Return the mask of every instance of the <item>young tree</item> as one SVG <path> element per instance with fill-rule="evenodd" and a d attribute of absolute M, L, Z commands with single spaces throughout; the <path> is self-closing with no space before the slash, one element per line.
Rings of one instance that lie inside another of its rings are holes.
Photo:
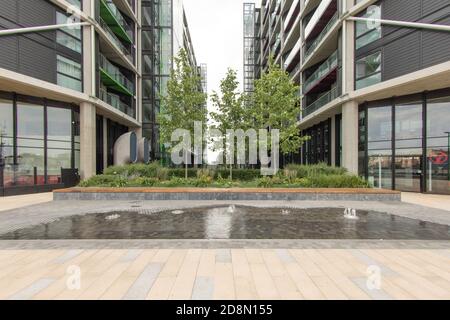
<path fill-rule="evenodd" d="M 280 133 L 280 150 L 283 155 L 297 152 L 303 143 L 309 139 L 308 137 L 302 137 L 297 124 L 300 112 L 300 99 L 298 95 L 299 87 L 293 83 L 288 73 L 275 64 L 272 58 L 270 58 L 267 72 L 262 75 L 260 79 L 255 80 L 255 90 L 251 98 L 250 106 L 251 118 L 253 119 L 255 127 L 260 128 L 275 129 L 279 129 Z"/>
<path fill-rule="evenodd" d="M 246 130 L 247 124 L 247 119 L 243 102 L 243 97 L 238 90 L 239 83 L 237 79 L 237 74 L 235 70 L 229 68 L 224 79 L 221 80 L 220 87 L 220 95 L 216 92 L 212 93 L 211 100 L 216 110 L 210 113 L 211 119 L 215 122 L 211 127 L 219 130 L 222 134 L 222 138 L 225 142 L 226 138 L 227 130 L 234 130 L 241 129 Z M 233 149 L 233 154 L 227 154 L 227 158 L 235 157 L 236 149 L 235 147 L 227 146 L 226 150 L 229 152 Z M 232 179 L 232 170 L 233 166 L 230 162 L 230 179 Z"/>
<path fill-rule="evenodd" d="M 191 66 L 186 52 L 183 48 L 174 59 L 175 67 L 171 72 L 167 85 L 167 94 L 162 97 L 161 111 L 158 117 L 160 128 L 161 141 L 167 145 L 170 145 L 169 152 L 173 147 L 171 139 L 172 133 L 177 129 L 184 129 L 189 131 L 191 141 L 194 141 L 194 122 L 202 122 L 203 132 L 206 128 L 207 120 L 207 110 L 205 106 L 207 97 L 206 93 L 201 92 L 199 84 L 201 80 L 197 72 L 196 68 Z M 192 145 L 190 150 L 185 150 L 185 179 L 188 178 L 187 170 L 189 162 L 187 158 L 191 156 L 186 151 L 195 154 Z"/>

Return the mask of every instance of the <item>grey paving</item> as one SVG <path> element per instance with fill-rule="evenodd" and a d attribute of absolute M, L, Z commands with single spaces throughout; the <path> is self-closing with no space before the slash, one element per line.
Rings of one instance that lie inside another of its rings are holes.
<path fill-rule="evenodd" d="M 75 249 L 74 250 L 70 250 L 61 256 L 55 259 L 54 262 L 56 264 L 63 264 L 69 261 L 83 252 L 81 251 L 83 250 Z"/>
<path fill-rule="evenodd" d="M 192 296 L 192 300 L 209 300 L 213 299 L 214 287 L 214 279 L 210 277 L 197 277 L 194 284 Z"/>
<path fill-rule="evenodd" d="M 374 300 L 394 300 L 391 296 L 381 289 L 369 289 L 367 285 L 367 278 L 353 278 L 352 281 L 362 290 Z"/>
<path fill-rule="evenodd" d="M 398 274 L 394 271 L 378 261 L 358 250 L 354 249 L 350 250 L 349 250 L 353 256 L 354 256 L 360 261 L 368 266 L 377 266 L 381 269 L 382 275 L 391 276 L 397 276 Z"/>
<path fill-rule="evenodd" d="M 55 280 L 56 279 L 48 278 L 44 278 L 38 280 L 29 286 L 24 289 L 23 289 L 12 295 L 9 299 L 12 300 L 30 300 L 33 296 L 37 294 L 41 291 L 45 289 L 52 284 Z"/>
<path fill-rule="evenodd" d="M 127 263 L 135 261 L 142 253 L 144 251 L 141 249 L 132 249 L 128 251 L 127 254 L 121 257 L 120 262 L 124 262 Z"/>
<path fill-rule="evenodd" d="M 219 249 L 216 253 L 216 262 L 223 263 L 230 263 L 232 262 L 231 251 L 228 249 Z"/>
<path fill-rule="evenodd" d="M 124 297 L 124 300 L 145 300 L 148 294 L 159 274 L 161 270 L 163 265 L 159 263 L 150 263 L 143 271 L 133 284 Z"/>

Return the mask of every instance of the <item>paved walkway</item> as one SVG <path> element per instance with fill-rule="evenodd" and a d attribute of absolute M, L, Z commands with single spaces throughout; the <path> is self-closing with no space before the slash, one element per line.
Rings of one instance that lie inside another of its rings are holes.
<path fill-rule="evenodd" d="M 0 197 L 0 212 L 24 207 L 33 205 L 43 203 L 49 202 L 53 200 L 53 193 L 41 193 L 39 194 L 33 194 L 16 196 L 4 197 Z"/>
<path fill-rule="evenodd" d="M 450 195 L 434 195 L 430 194 L 408 193 L 402 193 L 402 201 L 408 203 L 415 204 L 427 207 L 444 210 L 450 211 Z"/>
<path fill-rule="evenodd" d="M 404 241 L 399 243 L 377 242 L 373 244 L 355 241 L 315 241 L 289 244 L 266 245 L 260 240 L 257 245 L 217 246 L 196 247 L 188 242 L 182 246 L 126 244 L 120 243 L 109 246 L 88 242 L 78 247 L 75 241 L 61 242 L 17 242 L 0 241 L 0 299 L 450 299 L 450 246 L 448 242 L 435 243 Z M 187 204 L 136 202 L 94 202 L 84 201 L 57 203 L 51 202 L 51 193 L 26 196 L 0 198 L 0 228 L 15 229 L 26 225 L 50 221 L 69 214 L 96 212 L 115 209 L 155 210 L 159 207 L 175 207 Z M 411 203 L 336 202 L 333 206 L 369 208 L 415 218 L 422 218 L 449 225 L 448 197 L 404 194 L 405 201 L 428 206 L 428 210 Z M 331 203 L 287 202 L 288 206 L 323 206 Z M 260 205 L 274 205 L 269 202 Z M 33 204 L 37 206 L 21 208 Z M 201 205 L 196 202 L 190 205 Z"/>
<path fill-rule="evenodd" d="M 154 249 L 150 250 L 94 250 L 0 251 L 0 299 L 291 299 L 450 299 L 450 250 L 380 250 L 264 249 Z"/>

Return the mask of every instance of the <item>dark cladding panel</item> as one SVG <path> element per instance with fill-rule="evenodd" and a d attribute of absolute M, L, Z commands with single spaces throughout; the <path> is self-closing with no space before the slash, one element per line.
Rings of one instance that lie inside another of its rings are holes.
<path fill-rule="evenodd" d="M 4 37 L 0 37 L 0 67 L 3 68 L 14 71 L 17 71 L 18 65 L 18 41 L 17 36 L 6 36 Z"/>
<path fill-rule="evenodd" d="M 415 21 L 421 18 L 421 8 L 422 0 L 384 0 L 382 4 L 382 18 L 385 19 L 396 20 L 411 21 Z"/>
<path fill-rule="evenodd" d="M 423 0 L 423 15 L 426 16 L 432 13 L 445 7 L 450 5 L 450 1 L 448 0 Z"/>
<path fill-rule="evenodd" d="M 413 33 L 401 38 L 394 42 L 389 43 L 384 49 L 383 66 L 383 80 L 388 80 L 420 69 L 420 32 L 417 31 Z"/>
<path fill-rule="evenodd" d="M 54 50 L 50 49 L 24 37 L 19 38 L 19 56 L 20 72 L 26 75 L 50 82 L 56 83 L 56 54 Z"/>
<path fill-rule="evenodd" d="M 55 13 L 56 9 L 50 2 L 41 0 L 19 0 L 19 23 L 24 26 L 40 26 L 54 24 L 55 22 Z"/>
<path fill-rule="evenodd" d="M 421 7 L 422 0 L 384 0 L 382 3 L 382 19 L 390 20 L 413 21 L 419 20 L 421 17 Z M 383 26 L 383 35 L 386 35 L 394 31 L 400 28 L 388 26 Z"/>
<path fill-rule="evenodd" d="M 7 19 L 12 21 L 16 21 L 17 17 L 17 0 L 1 0 L 1 5 L 0 16 Z"/>
<path fill-rule="evenodd" d="M 423 31 L 423 66 L 424 68 L 450 60 L 450 32 L 427 31 Z M 450 17 L 438 23 L 442 24 L 450 24 Z"/>

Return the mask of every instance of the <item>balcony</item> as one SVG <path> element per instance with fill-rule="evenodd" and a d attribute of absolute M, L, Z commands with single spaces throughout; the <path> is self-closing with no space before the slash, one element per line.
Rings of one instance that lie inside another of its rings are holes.
<path fill-rule="evenodd" d="M 315 72 L 306 80 L 304 84 L 303 89 L 304 94 L 309 93 L 312 89 L 316 89 L 321 82 L 325 82 L 324 80 L 329 78 L 333 78 L 332 75 L 336 73 L 338 64 L 338 51 L 336 50 L 323 64 L 319 66 Z"/>
<path fill-rule="evenodd" d="M 309 115 L 318 110 L 335 99 L 339 97 L 339 90 L 338 86 L 334 86 L 330 91 L 326 92 L 323 94 L 317 99 L 312 103 L 305 108 L 304 108 L 302 113 L 303 117 L 303 118 Z"/>
<path fill-rule="evenodd" d="M 105 32 L 109 40 L 116 45 L 125 56 L 131 61 L 133 61 L 133 58 L 131 53 L 129 49 L 126 48 L 111 29 L 101 17 L 100 20 L 100 24 L 101 26 Z"/>
<path fill-rule="evenodd" d="M 335 14 L 321 32 L 314 41 L 311 42 L 308 47 L 305 47 L 304 60 L 306 60 L 312 53 L 317 47 L 320 43 L 325 37 L 334 25 L 338 20 L 339 16 L 338 12 L 335 13 Z"/>
<path fill-rule="evenodd" d="M 337 11 L 337 0 L 322 0 L 311 18 L 307 24 L 305 28 L 304 38 L 307 40 L 315 38 L 324 28 L 325 26 L 334 15 Z"/>
<path fill-rule="evenodd" d="M 133 43 L 133 32 L 131 28 L 125 19 L 122 14 L 116 6 L 111 0 L 100 0 L 100 15 L 103 20 L 109 25 L 113 32 L 123 40 L 131 44 Z"/>
<path fill-rule="evenodd" d="M 100 72 L 101 80 L 106 86 L 110 87 L 119 92 L 129 96 L 133 96 L 134 88 L 134 84 L 120 72 L 119 68 L 115 66 L 101 54 L 99 56 Z"/>
<path fill-rule="evenodd" d="M 111 93 L 109 93 L 105 90 L 104 89 L 100 89 L 100 99 L 113 107 L 118 110 L 128 115 L 133 118 L 135 118 L 136 114 L 135 110 L 131 107 L 125 103 L 121 101 L 119 96 Z"/>
<path fill-rule="evenodd" d="M 290 52 L 286 59 L 284 63 L 286 66 L 288 68 L 292 62 L 296 60 L 295 58 L 298 57 L 299 60 L 300 58 L 300 53 L 301 41 L 298 41 L 291 51 Z"/>

